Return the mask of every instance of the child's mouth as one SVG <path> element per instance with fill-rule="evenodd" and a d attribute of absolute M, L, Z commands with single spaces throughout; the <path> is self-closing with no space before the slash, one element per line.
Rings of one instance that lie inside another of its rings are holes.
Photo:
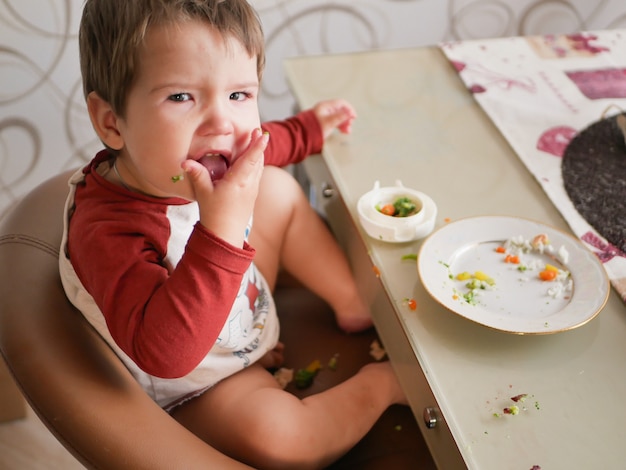
<path fill-rule="evenodd" d="M 219 154 L 208 154 L 199 159 L 199 163 L 203 165 L 209 172 L 212 181 L 216 181 L 222 178 L 225 174 L 227 170 L 229 165 L 227 159 L 223 155 Z"/>

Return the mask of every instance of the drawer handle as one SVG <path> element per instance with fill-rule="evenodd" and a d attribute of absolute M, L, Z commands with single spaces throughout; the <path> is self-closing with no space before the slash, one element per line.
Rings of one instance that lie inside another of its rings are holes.
<path fill-rule="evenodd" d="M 324 198 L 331 198 L 334 194 L 334 189 L 330 183 L 324 182 L 321 186 L 321 193 Z"/>
<path fill-rule="evenodd" d="M 437 423 L 438 413 L 437 408 L 433 407 L 426 407 L 423 412 L 423 417 L 425 425 L 429 429 L 435 428 Z"/>

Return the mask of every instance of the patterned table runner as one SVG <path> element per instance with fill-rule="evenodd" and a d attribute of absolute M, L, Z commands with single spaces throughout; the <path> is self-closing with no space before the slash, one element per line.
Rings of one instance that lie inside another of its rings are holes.
<path fill-rule="evenodd" d="M 621 243 L 612 243 L 577 210 L 565 189 L 561 164 L 568 145 L 576 135 L 599 121 L 614 120 L 616 116 L 626 111 L 626 30 L 615 30 L 563 35 L 552 35 L 453 42 L 442 44 L 441 49 L 458 72 L 462 80 L 564 217 L 573 231 L 601 260 L 615 289 L 626 302 L 626 255 L 618 246 L 624 247 L 626 235 L 623 229 L 626 217 L 623 211 L 617 211 L 610 223 L 622 228 Z M 626 173 L 615 174 L 615 184 L 626 188 Z M 616 207 L 624 207 L 624 201 L 620 200 Z"/>

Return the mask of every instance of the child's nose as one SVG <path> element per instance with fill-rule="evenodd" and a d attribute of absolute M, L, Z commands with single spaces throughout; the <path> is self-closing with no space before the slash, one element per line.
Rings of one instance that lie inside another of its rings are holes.
<path fill-rule="evenodd" d="M 200 135 L 222 134 L 229 133 L 232 129 L 232 123 L 228 111 L 225 107 L 218 105 L 215 105 L 208 107 L 204 110 L 201 122 L 198 131 Z"/>

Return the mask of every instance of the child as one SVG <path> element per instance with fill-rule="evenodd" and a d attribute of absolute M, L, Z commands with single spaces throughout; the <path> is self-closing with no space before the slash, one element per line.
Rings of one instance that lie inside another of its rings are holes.
<path fill-rule="evenodd" d="M 277 167 L 296 162 L 321 149 L 324 140 L 335 128 L 347 133 L 356 114 L 345 100 L 328 100 L 286 121 L 263 124 L 261 131 L 257 100 L 264 61 L 263 35 L 256 13 L 245 0 L 86 0 L 80 31 L 80 54 L 85 96 L 94 129 L 106 147 L 86 168 L 72 176 L 60 267 L 66 294 L 111 345 L 150 396 L 202 439 L 233 457 L 257 467 L 318 467 L 328 464 L 357 443 L 389 405 L 406 401 L 389 363 L 369 364 L 347 381 L 325 392 L 300 400 L 281 389 L 266 368 L 278 366 L 282 359 L 278 320 L 271 293 L 282 267 L 333 306 L 339 327 L 351 332 L 372 326 L 367 307 L 359 297 L 345 257 L 293 178 Z"/>

